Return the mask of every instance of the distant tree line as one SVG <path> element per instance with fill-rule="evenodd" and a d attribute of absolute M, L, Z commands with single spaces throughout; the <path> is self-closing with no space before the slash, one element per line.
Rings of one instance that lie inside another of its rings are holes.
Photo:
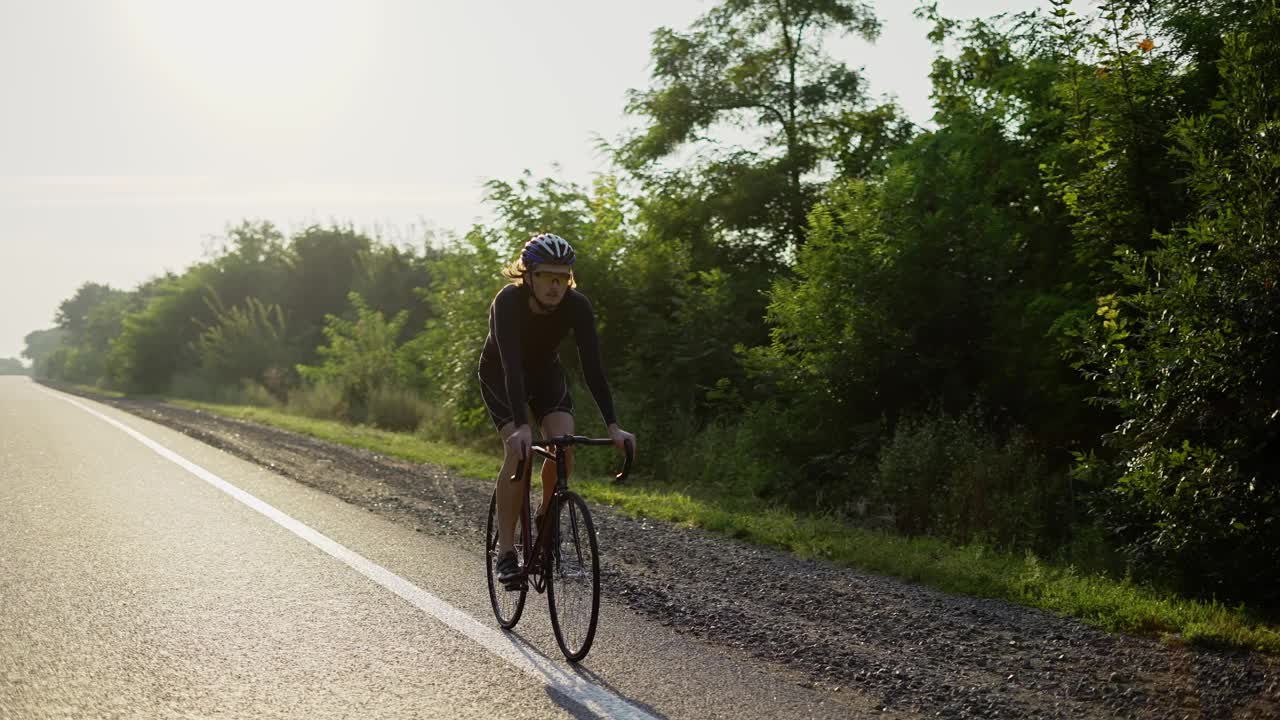
<path fill-rule="evenodd" d="M 29 375 L 29 370 L 19 358 L 0 358 L 0 375 Z"/>
<path fill-rule="evenodd" d="M 932 72 L 935 128 L 916 128 L 892 105 L 871 102 L 863 76 L 823 54 L 823 41 L 843 32 L 874 39 L 879 25 L 866 5 L 845 0 L 724 0 L 684 31 L 654 32 L 652 85 L 631 93 L 627 107 L 640 129 L 612 146 L 617 170 L 587 186 L 528 175 L 486 185 L 495 221 L 412 247 L 386 244 L 346 227 L 310 227 L 287 238 L 269 223 L 245 222 L 228 230 L 224 247 L 188 269 L 123 290 L 88 282 L 59 307 L 55 328 L 29 334 L 26 353 L 39 377 L 126 390 L 261 403 L 468 442 L 493 442 L 473 375 L 500 269 L 533 231 L 557 231 L 579 248 L 578 280 L 597 308 L 608 369 L 626 425 L 650 439 L 647 472 L 681 482 L 715 484 L 907 533 L 1031 550 L 1083 564 L 1108 565 L 1189 593 L 1276 605 L 1280 534 L 1280 18 L 1275 0 L 1103 1 L 1078 12 L 1068 0 L 1050 0 L 1042 11 L 960 23 L 922 7 L 938 50 Z M 583 423 L 598 422 L 580 391 Z"/>

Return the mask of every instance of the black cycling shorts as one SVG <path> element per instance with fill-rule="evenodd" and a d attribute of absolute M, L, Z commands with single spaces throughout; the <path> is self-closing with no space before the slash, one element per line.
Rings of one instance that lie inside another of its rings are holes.
<path fill-rule="evenodd" d="M 553 412 L 566 412 L 573 415 L 573 403 L 568 388 L 566 375 L 559 362 L 553 362 L 539 368 L 525 368 L 525 383 L 529 396 L 526 400 L 539 424 L 545 416 Z M 507 397 L 505 377 L 500 366 L 482 364 L 478 373 L 483 401 L 490 417 L 497 429 L 513 421 L 514 415 Z"/>

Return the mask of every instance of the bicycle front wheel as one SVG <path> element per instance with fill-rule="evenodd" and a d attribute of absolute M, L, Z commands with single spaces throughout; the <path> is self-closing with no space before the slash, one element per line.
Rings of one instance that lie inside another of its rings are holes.
<path fill-rule="evenodd" d="M 488 587 L 492 608 L 499 625 L 506 629 L 513 628 L 520 619 L 525 603 L 527 591 L 527 583 L 521 583 L 519 590 L 508 590 L 498 582 L 496 566 L 497 562 L 498 524 L 496 513 L 496 493 L 491 499 L 488 516 L 486 550 L 485 555 Z M 523 567 L 527 559 L 526 551 L 521 540 L 524 513 L 520 513 L 517 520 L 515 549 Z"/>
<path fill-rule="evenodd" d="M 575 663 L 585 657 L 593 641 L 598 619 L 600 590 L 599 554 L 595 530 L 587 504 L 575 493 L 569 492 L 555 500 L 550 530 L 553 534 L 547 546 L 547 561 L 546 572 L 548 600 L 554 633 L 558 644 L 567 659 Z"/>

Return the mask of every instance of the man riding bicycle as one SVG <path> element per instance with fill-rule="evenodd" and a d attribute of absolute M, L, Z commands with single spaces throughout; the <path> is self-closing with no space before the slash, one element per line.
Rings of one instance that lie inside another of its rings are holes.
<path fill-rule="evenodd" d="M 576 256 L 570 244 L 558 235 L 544 233 L 533 236 L 504 274 L 513 281 L 496 294 L 489 311 L 489 332 L 481 355 L 478 372 L 483 401 L 504 443 L 505 452 L 496 487 L 498 578 L 505 586 L 519 577 L 520 567 L 514 548 L 515 525 L 520 508 L 522 485 L 511 481 L 519 462 L 529 459 L 532 436 L 527 409 L 531 408 L 544 438 L 574 434 L 573 403 L 556 349 L 570 330 L 574 335 L 585 380 L 608 428 L 609 437 L 621 451 L 629 440 L 635 449 L 635 436 L 619 427 L 602 365 L 593 308 L 586 296 L 576 290 L 572 268 Z M 557 482 L 554 462 L 545 460 L 542 467 L 543 496 L 541 508 L 547 508 Z M 572 448 L 565 448 L 566 475 L 572 470 Z"/>

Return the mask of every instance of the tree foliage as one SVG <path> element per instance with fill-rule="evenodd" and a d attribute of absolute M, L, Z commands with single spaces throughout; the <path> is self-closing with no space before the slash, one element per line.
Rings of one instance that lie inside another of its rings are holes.
<path fill-rule="evenodd" d="M 506 281 L 498 274 L 504 258 L 481 230 L 475 229 L 463 239 L 450 243 L 429 264 L 432 281 L 419 291 L 430 312 L 424 328 L 408 345 L 408 351 L 423 369 L 423 378 L 430 394 L 451 414 L 453 426 L 475 431 L 488 425 L 488 417 L 484 410 L 476 377 L 480 350 L 488 333 L 487 308 L 497 291 Z"/>
<path fill-rule="evenodd" d="M 375 392 L 385 387 L 404 387 L 413 385 L 416 373 L 410 356 L 397 341 L 409 313 L 402 311 L 388 321 L 381 311 L 372 310 L 357 293 L 351 292 L 348 299 L 355 312 L 355 319 L 349 319 L 333 314 L 326 316 L 323 334 L 327 342 L 316 349 L 322 361 L 319 365 L 297 365 L 297 371 L 304 381 L 314 383 L 328 383 L 339 387 L 353 417 L 363 418 Z"/>
<path fill-rule="evenodd" d="M 32 374 L 39 377 L 51 377 L 47 365 L 48 360 L 63 344 L 66 332 L 55 327 L 50 329 L 33 331 L 24 336 L 24 348 L 20 355 L 32 362 Z"/>
<path fill-rule="evenodd" d="M 1156 247 L 1147 252 L 1123 246 L 1115 265 L 1125 290 L 1100 297 L 1095 321 L 1083 333 L 1079 365 L 1106 391 L 1100 399 L 1122 415 L 1122 422 L 1108 438 L 1120 476 L 1109 492 L 1108 517 L 1137 557 L 1177 575 L 1187 587 L 1234 596 L 1249 595 L 1275 601 L 1278 596 L 1270 577 L 1280 552 L 1280 415 L 1274 399 L 1280 395 L 1280 289 L 1280 94 L 1274 81 L 1280 71 L 1280 14 L 1270 2 L 1244 28 L 1225 36 L 1219 68 L 1223 79 L 1207 112 L 1179 119 L 1173 130 L 1196 212 L 1171 232 L 1155 234 Z"/>
<path fill-rule="evenodd" d="M 654 89 L 631 92 L 627 112 L 645 118 L 648 126 L 619 149 L 622 165 L 638 170 L 728 126 L 748 135 L 759 133 L 764 136 L 735 150 L 717 154 L 704 165 L 703 175 L 722 205 L 720 215 L 734 230 L 765 230 L 775 251 L 802 243 L 806 216 L 815 188 L 807 176 L 826 162 L 839 162 L 844 170 L 857 173 L 861 159 L 870 168 L 879 149 L 900 133 L 897 115 L 882 109 L 865 115 L 865 83 L 858 72 L 825 56 L 820 43 L 828 33 L 855 33 L 869 41 L 875 38 L 880 27 L 868 5 L 846 0 L 725 0 L 698 19 L 687 34 L 660 27 L 654 34 L 652 50 Z"/>
<path fill-rule="evenodd" d="M 287 324 L 283 310 L 279 305 L 267 305 L 256 298 L 248 297 L 242 306 L 224 307 L 215 295 L 208 299 L 216 320 L 203 330 L 195 342 L 195 349 L 199 359 L 201 369 L 213 383 L 235 385 L 247 380 L 260 383 L 279 399 L 285 399 L 289 385 L 288 364 Z"/>

